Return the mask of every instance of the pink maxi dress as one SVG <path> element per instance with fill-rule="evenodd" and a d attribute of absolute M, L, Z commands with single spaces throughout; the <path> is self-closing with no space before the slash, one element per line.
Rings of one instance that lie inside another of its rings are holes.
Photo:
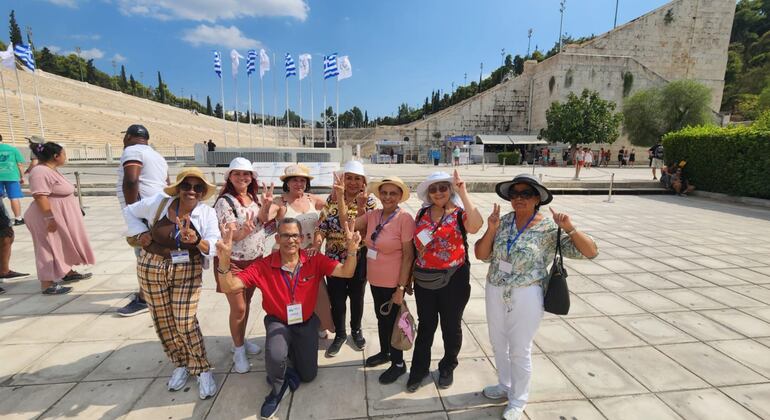
<path fill-rule="evenodd" d="M 88 239 L 81 210 L 78 201 L 74 195 L 75 187 L 60 172 L 41 164 L 32 168 L 29 175 L 30 192 L 34 195 L 47 195 L 57 226 L 56 232 L 51 233 L 47 231 L 47 224 L 43 214 L 37 203 L 33 202 L 24 214 L 25 223 L 32 236 L 38 280 L 43 281 L 60 281 L 71 269 L 73 265 L 94 264 L 95 258 Z"/>

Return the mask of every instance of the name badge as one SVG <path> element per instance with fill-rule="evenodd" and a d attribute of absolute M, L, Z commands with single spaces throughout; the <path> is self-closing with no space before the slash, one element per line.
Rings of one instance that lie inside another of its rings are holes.
<path fill-rule="evenodd" d="M 377 251 L 373 249 L 367 249 L 367 258 L 369 259 L 376 260 L 377 256 Z"/>
<path fill-rule="evenodd" d="M 189 263 L 190 259 L 189 250 L 171 250 L 170 252 L 173 265 L 174 264 Z"/>
<path fill-rule="evenodd" d="M 288 325 L 298 324 L 303 322 L 302 306 L 301 302 L 297 304 L 293 304 L 287 305 L 287 321 Z"/>
<path fill-rule="evenodd" d="M 418 235 L 418 238 L 423 246 L 427 246 L 432 240 L 432 236 L 430 232 L 426 230 L 422 230 Z"/>
<path fill-rule="evenodd" d="M 513 270 L 512 264 L 506 261 L 499 261 L 498 264 L 498 269 L 503 272 L 507 274 L 511 274 Z"/>

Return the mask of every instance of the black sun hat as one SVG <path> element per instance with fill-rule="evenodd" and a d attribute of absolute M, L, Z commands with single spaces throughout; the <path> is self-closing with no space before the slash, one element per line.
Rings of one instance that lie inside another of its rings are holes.
<path fill-rule="evenodd" d="M 498 196 L 510 202 L 510 195 L 511 187 L 521 183 L 529 185 L 537 191 L 540 197 L 540 205 L 544 205 L 549 203 L 552 201 L 553 197 L 552 193 L 534 176 L 529 174 L 518 174 L 510 181 L 506 181 L 496 184 L 495 191 Z"/>

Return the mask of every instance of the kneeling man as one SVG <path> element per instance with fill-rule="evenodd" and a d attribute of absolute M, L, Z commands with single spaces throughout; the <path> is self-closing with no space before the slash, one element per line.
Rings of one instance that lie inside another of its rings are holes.
<path fill-rule="evenodd" d="M 265 360 L 268 381 L 273 388 L 261 407 L 261 418 L 270 418 L 276 413 L 286 389 L 296 390 L 300 382 L 310 382 L 316 377 L 318 365 L 318 331 L 320 322 L 314 311 L 320 282 L 327 276 L 350 278 L 355 274 L 356 256 L 361 238 L 360 234 L 352 230 L 353 220 L 342 222 L 349 258 L 342 264 L 321 254 L 309 256 L 300 247 L 302 237 L 301 224 L 295 218 L 284 218 L 280 222 L 276 236 L 279 249 L 267 257 L 259 259 L 234 277 L 230 272 L 230 258 L 232 247 L 232 229 L 226 225 L 221 226 L 222 239 L 216 244 L 219 261 L 218 270 L 221 287 L 226 294 L 236 292 L 246 287 L 256 287 L 261 290 L 263 308 L 266 314 L 264 320 L 266 333 Z M 290 360 L 292 367 L 287 366 Z"/>

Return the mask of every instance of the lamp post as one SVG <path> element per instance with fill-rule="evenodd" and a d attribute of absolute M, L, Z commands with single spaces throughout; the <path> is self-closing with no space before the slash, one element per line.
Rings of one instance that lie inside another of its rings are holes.
<path fill-rule="evenodd" d="M 530 55 L 531 38 L 533 33 L 533 29 L 531 27 L 528 31 L 528 40 L 527 57 L 531 56 Z"/>
<path fill-rule="evenodd" d="M 504 56 L 505 58 L 505 50 L 503 47 L 501 50 L 501 67 L 504 67 L 505 63 Z M 503 77 L 503 76 L 505 72 L 504 70 L 501 70 L 499 83 L 502 83 Z"/>
<path fill-rule="evenodd" d="M 565 6 L 566 0 L 561 0 L 560 3 L 560 19 L 559 40 L 559 47 L 558 51 L 560 52 L 562 51 L 563 31 L 563 17 L 565 9 Z"/>
<path fill-rule="evenodd" d="M 618 11 L 619 1 L 620 0 L 616 0 L 615 12 L 614 19 L 614 23 L 613 28 L 616 28 L 617 24 Z"/>

